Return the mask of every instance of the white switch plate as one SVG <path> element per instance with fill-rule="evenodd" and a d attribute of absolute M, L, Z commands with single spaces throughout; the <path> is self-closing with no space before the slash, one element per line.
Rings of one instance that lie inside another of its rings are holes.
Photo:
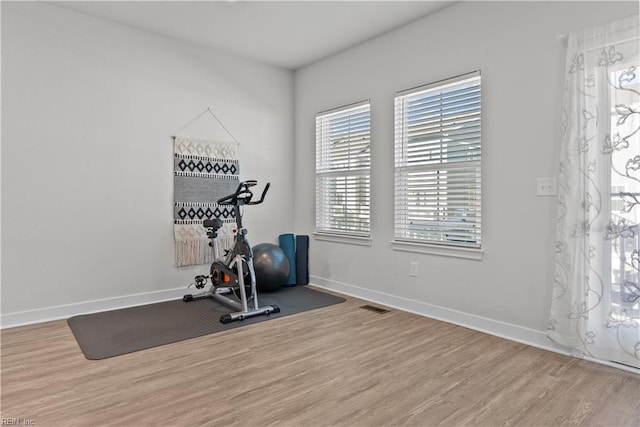
<path fill-rule="evenodd" d="M 557 187 L 556 178 L 552 177 L 538 177 L 537 180 L 537 196 L 553 196 L 557 195 Z"/>
<path fill-rule="evenodd" d="M 412 277 L 418 277 L 418 263 L 416 262 L 410 262 L 410 270 L 409 275 Z"/>

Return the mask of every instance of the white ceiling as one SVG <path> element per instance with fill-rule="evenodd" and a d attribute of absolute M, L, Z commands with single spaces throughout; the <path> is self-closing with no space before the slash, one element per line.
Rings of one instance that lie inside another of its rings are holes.
<path fill-rule="evenodd" d="M 450 1 L 51 1 L 55 5 L 151 32 L 231 52 L 250 59 L 290 69 L 297 69 L 375 37 L 442 9 L 454 3 Z"/>

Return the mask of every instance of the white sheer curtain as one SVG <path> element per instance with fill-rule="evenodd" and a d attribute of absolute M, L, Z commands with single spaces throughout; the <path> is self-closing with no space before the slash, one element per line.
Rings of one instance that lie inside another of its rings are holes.
<path fill-rule="evenodd" d="M 570 34 L 568 40 L 563 106 L 563 127 L 559 179 L 558 212 L 554 291 L 548 333 L 551 339 L 587 356 L 640 368 L 640 287 L 639 283 L 640 201 L 640 76 L 638 15 L 621 20 Z"/>

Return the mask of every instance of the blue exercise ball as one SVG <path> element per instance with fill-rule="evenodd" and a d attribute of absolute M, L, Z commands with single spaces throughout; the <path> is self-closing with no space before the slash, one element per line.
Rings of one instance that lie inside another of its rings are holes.
<path fill-rule="evenodd" d="M 269 243 L 261 243 L 253 247 L 253 260 L 256 279 L 256 287 L 259 292 L 272 292 L 281 288 L 285 283 L 289 275 L 290 267 L 289 261 L 284 251 L 277 245 Z"/>

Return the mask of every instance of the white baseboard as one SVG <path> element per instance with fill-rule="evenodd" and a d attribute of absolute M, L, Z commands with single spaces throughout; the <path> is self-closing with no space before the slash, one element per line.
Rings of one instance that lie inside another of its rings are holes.
<path fill-rule="evenodd" d="M 96 300 L 72 304 L 49 307 L 45 308 L 14 313 L 2 314 L 0 318 L 0 329 L 4 329 L 33 324 L 57 320 L 66 319 L 76 315 L 92 313 L 123 308 L 159 302 L 181 298 L 186 292 L 186 288 L 183 287 L 174 289 L 137 294 L 100 300 Z"/>
<path fill-rule="evenodd" d="M 314 276 L 310 276 L 310 282 L 315 286 L 408 312 L 446 322 L 520 343 L 545 350 L 590 361 L 636 374 L 640 374 L 640 370 L 635 368 L 617 363 L 576 354 L 566 347 L 558 344 L 549 339 L 544 331 L 535 330 L 521 326 L 466 313 L 377 291 Z"/>
<path fill-rule="evenodd" d="M 546 336 L 545 332 L 536 330 L 451 309 L 413 300 L 348 284 L 313 276 L 310 281 L 319 287 L 334 291 L 408 312 L 454 324 L 485 333 L 532 346 L 565 354 L 570 354 L 568 349 L 553 342 Z"/>

